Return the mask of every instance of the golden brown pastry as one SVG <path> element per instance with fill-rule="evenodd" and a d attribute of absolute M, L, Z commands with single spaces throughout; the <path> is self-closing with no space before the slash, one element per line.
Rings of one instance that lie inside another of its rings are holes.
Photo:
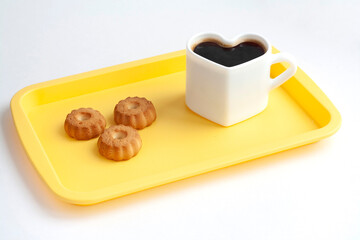
<path fill-rule="evenodd" d="M 115 106 L 114 113 L 114 119 L 117 124 L 121 124 L 132 127 L 136 129 L 142 129 L 150 125 L 155 121 L 156 117 L 156 111 L 154 106 L 151 101 L 149 101 L 145 98 L 133 97 L 129 97 L 124 100 L 122 100 Z"/>
<path fill-rule="evenodd" d="M 118 161 L 123 160 L 127 160 L 135 156 L 139 151 L 142 145 L 142 141 L 139 134 L 138 134 L 137 130 L 131 127 L 123 125 L 116 125 L 110 127 L 103 132 L 100 136 L 97 143 L 100 154 L 109 159 Z"/>
<path fill-rule="evenodd" d="M 69 114 L 68 114 L 64 123 L 64 127 L 67 134 L 71 137 L 80 140 L 87 140 L 99 136 L 104 130 L 106 125 L 106 121 L 103 115 L 98 111 L 91 108 L 79 108 L 81 109 L 74 110 Z"/>

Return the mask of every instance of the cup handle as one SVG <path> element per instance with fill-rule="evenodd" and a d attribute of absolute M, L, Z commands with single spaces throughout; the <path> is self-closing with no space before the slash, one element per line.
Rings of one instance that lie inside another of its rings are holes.
<path fill-rule="evenodd" d="M 297 69 L 297 65 L 295 60 L 293 56 L 287 53 L 283 52 L 281 53 L 273 54 L 272 58 L 271 65 L 274 64 L 281 62 L 287 62 L 291 65 L 284 72 L 275 78 L 273 79 L 271 79 L 270 90 L 275 88 L 281 85 L 295 74 Z"/>

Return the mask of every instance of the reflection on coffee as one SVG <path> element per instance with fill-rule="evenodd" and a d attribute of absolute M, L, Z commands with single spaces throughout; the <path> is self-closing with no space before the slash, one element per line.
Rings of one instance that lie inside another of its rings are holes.
<path fill-rule="evenodd" d="M 194 52 L 205 58 L 222 65 L 229 67 L 235 66 L 246 62 L 256 58 L 264 54 L 266 50 L 262 46 L 257 43 L 248 41 L 247 42 L 243 42 L 235 46 L 231 47 L 226 47 L 222 46 L 215 42 L 207 41 L 199 44 L 194 48 Z"/>

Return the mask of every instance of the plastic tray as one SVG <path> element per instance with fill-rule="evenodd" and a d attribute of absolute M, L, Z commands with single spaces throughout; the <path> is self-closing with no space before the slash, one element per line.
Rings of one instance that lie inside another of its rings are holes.
<path fill-rule="evenodd" d="M 337 131 L 340 126 L 341 120 L 339 113 L 327 97 L 302 70 L 298 69 L 297 74 L 280 87 L 271 92 L 267 109 L 260 114 L 248 120 L 230 127 L 222 127 L 195 114 L 185 106 L 185 50 L 163 55 L 80 74 L 29 86 L 16 93 L 11 102 L 11 109 L 18 133 L 29 158 L 48 186 L 62 199 L 68 202 L 81 205 L 89 205 L 225 167 L 314 142 L 329 136 Z M 113 109 L 118 101 L 129 96 L 144 96 L 153 102 L 157 110 L 158 117 L 152 126 L 139 131 L 143 141 L 143 147 L 137 156 L 128 161 L 116 162 L 103 158 L 97 151 L 97 138 L 87 141 L 77 141 L 67 136 L 63 128 L 64 119 L 71 110 L 83 107 L 91 107 L 103 113 L 109 126 L 114 124 L 113 117 Z M 281 64 L 275 64 L 271 71 L 272 77 L 279 74 L 286 68 Z"/>

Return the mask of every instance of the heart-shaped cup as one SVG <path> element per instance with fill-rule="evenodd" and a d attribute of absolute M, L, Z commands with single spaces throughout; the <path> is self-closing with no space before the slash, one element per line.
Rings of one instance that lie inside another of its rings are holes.
<path fill-rule="evenodd" d="M 293 57 L 286 53 L 272 54 L 270 42 L 258 34 L 248 34 L 240 35 L 230 40 L 223 37 L 222 35 L 214 33 L 202 33 L 194 36 L 188 41 L 186 48 L 186 103 L 189 108 L 196 113 L 212 121 L 224 126 L 229 126 L 247 119 L 261 112 L 266 108 L 268 100 L 268 94 L 270 90 L 279 86 L 295 74 L 297 66 Z M 250 42 L 255 43 L 263 48 L 264 52 L 262 55 L 231 67 L 225 66 L 202 56 L 194 52 L 195 47 L 204 42 L 213 42 L 228 47 L 232 47 L 245 42 Z M 290 63 L 290 67 L 279 76 L 273 79 L 270 78 L 270 69 L 271 65 L 280 62 L 286 62 Z"/>

